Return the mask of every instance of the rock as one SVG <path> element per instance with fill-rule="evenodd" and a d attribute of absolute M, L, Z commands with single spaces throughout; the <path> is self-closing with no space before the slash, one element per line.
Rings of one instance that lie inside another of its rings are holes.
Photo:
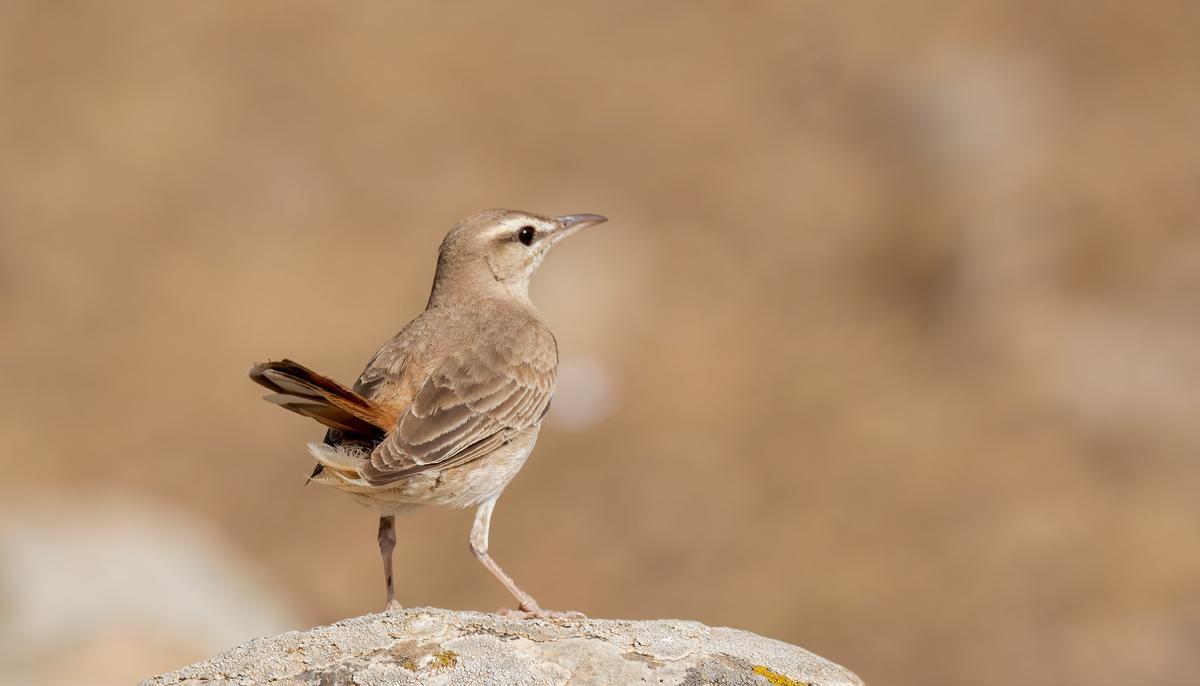
<path fill-rule="evenodd" d="M 514 620 L 490 614 L 422 608 L 358 617 L 327 626 L 254 640 L 203 662 L 145 680 L 141 686 L 257 685 L 356 686 L 451 684 L 539 685 L 544 684 L 715 684 L 732 686 L 861 685 L 861 680 L 848 670 L 800 648 L 743 631 L 678 620 Z"/>

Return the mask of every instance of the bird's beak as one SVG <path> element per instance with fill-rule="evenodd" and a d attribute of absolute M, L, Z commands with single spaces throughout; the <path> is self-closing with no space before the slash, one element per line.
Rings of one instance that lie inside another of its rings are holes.
<path fill-rule="evenodd" d="M 555 218 L 559 225 L 560 229 L 554 234 L 557 241 L 582 229 L 608 221 L 606 217 L 596 214 L 574 214 L 561 216 Z"/>

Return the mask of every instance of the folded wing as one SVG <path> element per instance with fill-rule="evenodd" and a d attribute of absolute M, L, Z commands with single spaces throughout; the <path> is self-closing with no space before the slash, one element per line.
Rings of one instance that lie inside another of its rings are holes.
<path fill-rule="evenodd" d="M 423 471 L 453 467 L 478 458 L 501 446 L 515 433 L 536 425 L 548 409 L 555 388 L 557 353 L 552 336 L 543 329 L 529 328 L 480 342 L 442 360 L 420 385 L 409 405 L 400 416 L 393 431 L 375 448 L 360 473 L 376 486 L 393 482 Z"/>

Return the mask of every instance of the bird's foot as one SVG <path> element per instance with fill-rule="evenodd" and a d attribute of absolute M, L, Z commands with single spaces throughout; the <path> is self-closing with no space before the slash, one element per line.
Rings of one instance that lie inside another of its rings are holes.
<path fill-rule="evenodd" d="M 382 612 L 386 613 L 398 611 L 402 609 L 401 604 L 397 600 L 393 598 L 387 602 Z"/>
<path fill-rule="evenodd" d="M 497 614 L 508 619 L 517 619 L 521 620 L 532 619 L 588 619 L 583 613 L 572 611 L 560 611 L 546 610 L 536 606 L 528 607 L 523 605 L 519 609 L 503 608 L 497 611 Z"/>

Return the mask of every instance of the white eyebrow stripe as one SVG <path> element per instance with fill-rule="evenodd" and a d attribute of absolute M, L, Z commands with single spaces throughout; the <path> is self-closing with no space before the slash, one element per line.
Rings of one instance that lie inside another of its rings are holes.
<path fill-rule="evenodd" d="M 486 232 L 484 235 L 489 239 L 493 239 L 510 234 L 515 234 L 520 227 L 527 226 L 534 226 L 538 231 L 542 230 L 539 225 L 541 223 L 535 221 L 531 218 L 522 218 L 520 219 L 511 219 Z"/>
<path fill-rule="evenodd" d="M 487 238 L 497 238 L 503 235 L 514 233 L 515 228 L 507 225 L 508 224 L 502 224 L 499 226 L 494 228 L 486 233 Z"/>

